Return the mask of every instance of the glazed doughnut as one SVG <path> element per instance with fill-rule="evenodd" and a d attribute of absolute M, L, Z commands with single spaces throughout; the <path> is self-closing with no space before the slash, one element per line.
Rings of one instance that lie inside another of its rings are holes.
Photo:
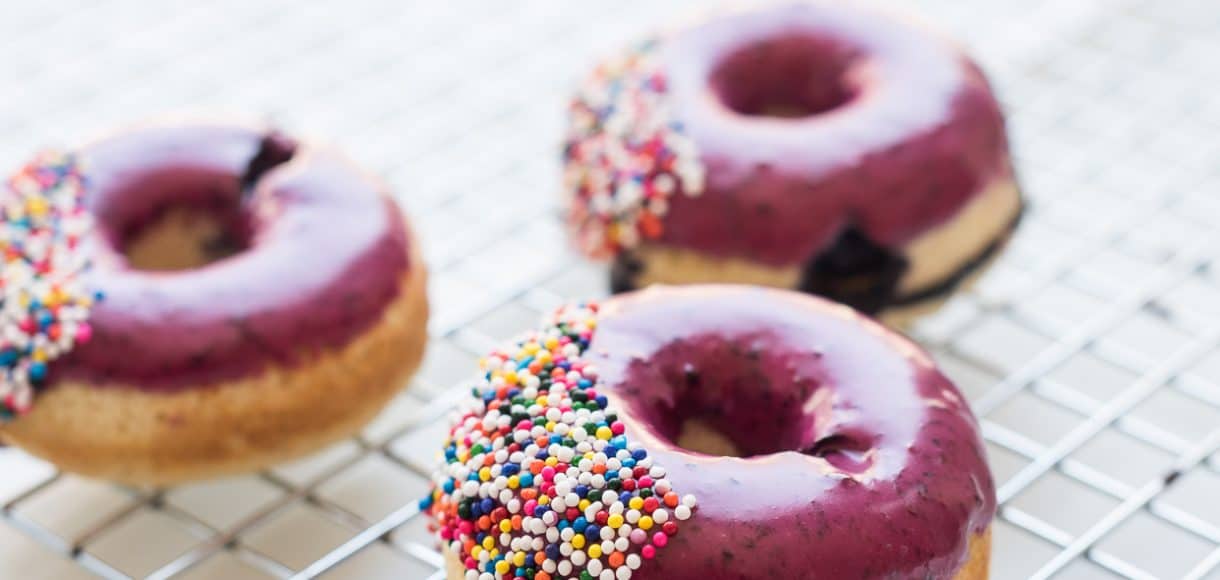
<path fill-rule="evenodd" d="M 165 484 L 252 470 L 301 455 L 358 431 L 403 386 L 420 361 L 426 339 L 425 269 L 405 218 L 384 187 L 334 150 L 254 125 L 174 122 L 147 125 L 103 138 L 70 154 L 36 161 L 15 178 L 8 196 L 23 190 L 35 205 L 49 198 L 69 215 L 88 216 L 89 228 L 57 229 L 66 242 L 59 248 L 90 264 L 59 275 L 78 300 L 54 322 L 51 302 L 12 314 L 19 297 L 6 293 L 4 337 L 0 338 L 0 356 L 7 354 L 1 407 L 12 421 L 0 423 L 2 438 L 71 472 L 141 485 Z M 23 317 L 48 318 L 47 330 L 63 326 L 53 337 L 10 333 Z M 8 204 L 6 222 L 10 230 L 23 217 Z M 54 199 L 70 191 L 80 204 Z"/>
<path fill-rule="evenodd" d="M 446 554 L 449 580 L 592 578 L 614 580 L 741 580 L 761 578 L 927 578 L 984 579 L 988 576 L 991 522 L 996 510 L 995 490 L 977 425 L 962 395 L 913 342 L 847 307 L 797 292 L 748 286 L 712 285 L 679 287 L 658 286 L 591 304 L 562 307 L 541 329 L 484 359 L 484 376 L 454 422 L 434 476 L 435 490 L 423 504 L 433 515 Z"/>
<path fill-rule="evenodd" d="M 1016 226 L 1023 206 L 1009 158 L 1003 116 L 982 72 L 955 46 L 922 29 L 863 8 L 837 3 L 798 2 L 723 14 L 655 38 L 600 65 L 572 101 L 564 157 L 569 219 L 579 247 L 593 257 L 613 257 L 612 290 L 621 291 L 656 283 L 737 282 L 804 290 L 898 321 L 934 306 L 995 256 Z"/>

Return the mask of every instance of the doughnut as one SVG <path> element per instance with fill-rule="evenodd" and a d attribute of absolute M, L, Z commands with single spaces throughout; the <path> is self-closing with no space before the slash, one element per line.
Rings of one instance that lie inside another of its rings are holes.
<path fill-rule="evenodd" d="M 69 153 L 44 153 L 15 175 L 3 193 L 5 269 L 0 356 L 0 438 L 71 472 L 136 485 L 163 485 L 254 470 L 299 456 L 358 431 L 401 389 L 420 362 L 426 339 L 426 270 L 405 217 L 384 186 L 333 149 L 255 124 L 178 121 L 147 124 L 112 134 Z"/>
<path fill-rule="evenodd" d="M 720 14 L 648 39 L 596 67 L 571 101 L 565 141 L 563 179 L 568 221 L 577 247 L 591 257 L 612 259 L 611 288 L 617 292 L 657 283 L 744 283 L 800 290 L 821 295 L 897 323 L 937 307 L 954 289 L 971 280 L 998 253 L 1018 223 L 1024 205 L 1010 162 L 1002 112 L 981 70 L 954 45 L 918 27 L 857 6 L 838 3 L 797 2 Z"/>
<path fill-rule="evenodd" d="M 448 580 L 479 580 L 587 578 L 610 580 L 740 580 L 760 578 L 938 578 L 967 580 L 988 578 L 991 522 L 996 510 L 995 491 L 977 424 L 962 395 L 915 343 L 848 307 L 795 291 L 743 285 L 656 286 L 606 300 L 561 307 L 542 327 L 482 360 L 483 375 L 452 423 L 433 477 L 434 490 L 420 505 L 431 514 L 446 558 Z"/>

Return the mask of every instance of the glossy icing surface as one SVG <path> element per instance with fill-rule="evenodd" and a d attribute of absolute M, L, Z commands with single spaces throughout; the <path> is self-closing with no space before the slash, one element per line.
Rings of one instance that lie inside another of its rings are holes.
<path fill-rule="evenodd" d="M 307 358 L 316 349 L 341 345 L 374 322 L 395 295 L 408 265 L 406 226 L 396 204 L 383 194 L 381 187 L 337 153 L 307 144 L 297 144 L 256 127 L 236 125 L 174 125 L 143 128 L 98 141 L 80 152 L 88 183 L 85 202 L 99 224 L 88 244 L 96 259 L 89 279 L 106 297 L 93 313 L 94 338 L 53 367 L 51 375 L 156 390 L 168 390 L 209 384 L 260 370 L 270 363 L 287 364 Z M 166 272 L 141 271 L 130 266 L 120 248 L 128 231 L 174 204 L 229 208 L 238 218 L 248 243 L 244 251 L 196 269 Z"/>
<path fill-rule="evenodd" d="M 673 195 L 660 242 L 715 254 L 744 256 L 775 265 L 805 263 L 851 226 L 880 246 L 895 248 L 948 219 L 995 178 L 1010 175 L 1003 117 L 983 75 L 967 57 L 950 44 L 918 28 L 862 9 L 828 3 L 795 3 L 725 15 L 674 34 L 662 45 L 671 109 L 698 148 L 708 176 L 701 196 Z"/>
<path fill-rule="evenodd" d="M 985 531 L 995 511 L 994 487 L 975 422 L 962 396 L 916 345 L 843 307 L 795 293 L 735 286 L 659 287 L 609 300 L 603 307 L 587 359 L 598 366 L 603 386 L 616 400 L 629 437 L 647 448 L 658 464 L 666 466 L 674 487 L 699 497 L 699 511 L 670 542 L 664 553 L 632 576 L 644 580 L 722 580 L 752 578 L 947 578 L 965 562 L 970 535 Z M 673 443 L 686 419 L 703 419 L 733 441 L 744 457 L 715 457 L 687 451 Z"/>

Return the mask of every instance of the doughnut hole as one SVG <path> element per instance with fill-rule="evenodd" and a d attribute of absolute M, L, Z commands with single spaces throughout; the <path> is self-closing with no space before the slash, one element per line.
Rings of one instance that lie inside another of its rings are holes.
<path fill-rule="evenodd" d="M 794 34 L 758 41 L 730 53 L 712 69 L 709 81 L 711 91 L 726 108 L 740 115 L 754 117 L 800 118 L 823 114 L 846 105 L 858 95 L 860 89 L 851 78 L 850 70 L 860 60 L 858 51 L 843 41 L 829 37 Z"/>
<path fill-rule="evenodd" d="M 249 248 L 251 240 L 249 221 L 239 206 L 217 198 L 211 203 L 177 203 L 158 209 L 146 219 L 131 225 L 120 234 L 121 250 L 130 266 L 136 269 L 150 271 L 177 271 L 195 269 L 239 253 Z"/>
<path fill-rule="evenodd" d="M 836 389 L 827 380 L 817 351 L 794 349 L 771 335 L 759 334 L 741 337 L 699 336 L 670 343 L 632 366 L 624 383 L 633 415 L 657 435 L 688 451 L 713 456 L 755 457 L 787 452 L 794 452 L 821 458 L 844 471 L 861 472 L 871 467 L 874 438 L 863 431 L 846 428 L 838 420 Z"/>
<path fill-rule="evenodd" d="M 129 267 L 146 271 L 180 271 L 196 269 L 240 253 L 251 247 L 257 226 L 248 198 L 262 176 L 275 167 L 290 160 L 295 152 L 295 143 L 274 132 L 264 137 L 255 155 L 240 175 L 207 166 L 154 167 L 123 189 L 105 192 L 108 202 L 99 205 L 97 213 L 99 225 L 115 250 L 124 256 Z"/>

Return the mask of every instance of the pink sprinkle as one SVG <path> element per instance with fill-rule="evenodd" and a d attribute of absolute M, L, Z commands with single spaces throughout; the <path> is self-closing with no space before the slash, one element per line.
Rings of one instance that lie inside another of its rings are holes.
<path fill-rule="evenodd" d="M 668 542 L 668 536 L 662 532 L 658 532 L 653 535 L 652 541 L 655 546 L 659 547 L 665 547 Z"/>

